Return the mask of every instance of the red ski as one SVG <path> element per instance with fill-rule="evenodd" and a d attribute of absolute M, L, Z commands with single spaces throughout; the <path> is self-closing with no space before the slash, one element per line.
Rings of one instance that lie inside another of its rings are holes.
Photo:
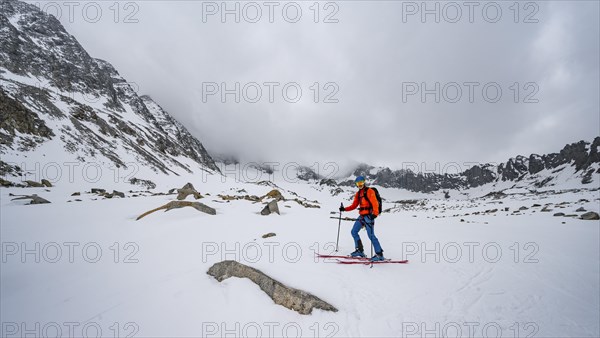
<path fill-rule="evenodd" d="M 404 264 L 408 263 L 408 260 L 391 260 L 387 259 L 382 261 L 371 261 L 367 259 L 366 261 L 361 260 L 351 261 L 346 261 L 338 260 L 339 265 L 340 264 L 361 264 L 365 265 L 376 264 Z"/>
<path fill-rule="evenodd" d="M 333 259 L 337 260 L 339 264 L 359 264 L 370 265 L 371 263 L 375 264 L 390 263 L 400 264 L 404 264 L 408 263 L 408 260 L 401 260 L 397 261 L 389 259 L 382 261 L 377 261 L 371 262 L 370 258 L 364 257 L 354 257 L 350 256 L 332 255 L 325 255 L 317 254 L 316 256 L 319 258 Z"/>
<path fill-rule="evenodd" d="M 366 257 L 354 257 L 350 256 L 334 255 L 325 255 L 317 254 L 315 255 L 319 258 L 325 258 L 344 259 L 348 259 L 360 261 L 365 260 L 369 261 L 370 259 Z"/>

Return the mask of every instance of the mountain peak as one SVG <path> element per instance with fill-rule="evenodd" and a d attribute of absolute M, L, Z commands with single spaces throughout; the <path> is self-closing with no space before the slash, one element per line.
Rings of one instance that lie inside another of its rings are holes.
<path fill-rule="evenodd" d="M 0 126 L 0 150 L 3 154 L 3 160 L 16 162 L 41 160 L 45 152 L 52 148 L 58 158 L 83 162 L 95 162 L 119 167 L 138 166 L 166 174 L 191 173 L 198 171 L 220 172 L 213 160 L 199 141 L 148 96 L 139 96 L 130 83 L 126 81 L 110 63 L 104 60 L 90 57 L 83 47 L 64 28 L 53 16 L 45 14 L 35 6 L 17 1 L 1 0 L 0 27 L 0 94 L 2 98 L 3 122 Z"/>

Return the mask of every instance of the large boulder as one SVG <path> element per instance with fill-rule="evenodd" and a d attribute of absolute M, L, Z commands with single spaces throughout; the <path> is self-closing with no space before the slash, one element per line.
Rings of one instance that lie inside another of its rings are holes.
<path fill-rule="evenodd" d="M 276 304 L 280 305 L 304 315 L 311 314 L 315 308 L 327 311 L 338 312 L 337 308 L 315 296 L 302 290 L 292 288 L 287 286 L 258 270 L 235 261 L 227 260 L 215 264 L 208 269 L 207 274 L 212 276 L 220 282 L 230 277 L 247 278 L 259 286 Z"/>
<path fill-rule="evenodd" d="M 187 183 L 187 184 L 182 187 L 182 188 L 177 190 L 178 194 L 177 196 L 177 200 L 185 200 L 190 194 L 194 196 L 195 199 L 199 199 L 202 198 L 201 194 L 197 191 L 191 183 Z"/>
<path fill-rule="evenodd" d="M 272 213 L 276 213 L 280 215 L 279 209 L 278 207 L 277 200 L 273 200 L 267 204 L 263 209 L 261 212 L 261 215 L 269 215 Z"/>

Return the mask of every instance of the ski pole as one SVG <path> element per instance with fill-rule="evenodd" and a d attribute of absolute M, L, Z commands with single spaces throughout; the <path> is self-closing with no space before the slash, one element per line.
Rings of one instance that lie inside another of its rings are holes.
<path fill-rule="evenodd" d="M 371 239 L 371 258 L 373 257 L 373 242 Z M 374 237 L 374 224 L 371 225 L 371 230 Z M 371 260 L 371 264 L 370 268 L 374 267 L 373 266 L 373 261 Z"/>
<path fill-rule="evenodd" d="M 337 237 L 336 244 L 336 250 L 334 251 L 338 252 L 339 237 L 341 222 L 341 215 L 342 211 L 340 209 L 340 213 L 338 227 Z M 341 202 L 340 207 L 343 207 L 343 203 L 342 204 Z"/>
<path fill-rule="evenodd" d="M 370 226 L 368 222 L 363 223 L 365 224 L 365 229 L 370 240 L 371 244 L 371 259 L 372 259 L 373 255 L 373 240 L 372 240 L 370 235 L 369 234 L 369 228 L 371 228 L 372 235 L 374 236 L 374 221 L 372 220 L 373 223 Z M 373 266 L 373 261 L 371 260 L 370 267 L 371 269 Z"/>

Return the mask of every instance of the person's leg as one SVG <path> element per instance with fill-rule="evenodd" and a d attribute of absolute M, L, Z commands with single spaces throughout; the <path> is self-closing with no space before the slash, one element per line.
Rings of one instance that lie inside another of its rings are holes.
<path fill-rule="evenodd" d="M 374 230 L 374 221 L 369 219 L 368 217 L 364 219 L 366 224 L 366 228 L 368 236 L 372 243 L 376 254 L 380 255 L 383 253 L 383 249 L 382 249 L 378 239 L 375 235 Z"/>
<path fill-rule="evenodd" d="M 362 227 L 362 224 L 359 217 L 355 222 L 353 227 L 351 231 L 351 234 L 353 238 L 355 243 L 355 247 L 358 251 L 363 252 L 363 247 L 361 239 L 359 235 L 359 232 Z"/>

